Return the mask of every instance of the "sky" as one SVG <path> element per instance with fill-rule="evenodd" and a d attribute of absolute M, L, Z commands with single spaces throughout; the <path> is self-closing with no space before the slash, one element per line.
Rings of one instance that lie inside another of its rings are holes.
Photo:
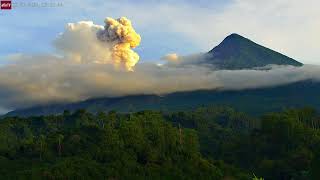
<path fill-rule="evenodd" d="M 141 45 L 134 50 L 140 55 L 141 62 L 158 61 L 163 56 L 170 53 L 185 55 L 208 51 L 218 44 L 228 35 L 232 33 L 237 33 L 263 45 L 287 55 L 306 64 L 320 64 L 319 42 L 320 38 L 320 10 L 320 0 L 268 0 L 200 0 L 196 1 L 186 0 L 134 0 L 93 0 L 89 1 L 69 0 L 15 0 L 16 7 L 11 10 L 0 10 L 0 64 L 4 64 L 3 57 L 19 54 L 41 54 L 56 52 L 51 43 L 64 29 L 66 23 L 87 20 L 92 21 L 96 24 L 104 24 L 103 20 L 106 16 L 116 18 L 125 16 L 132 20 L 133 25 L 142 38 Z M 30 2 L 34 3 L 37 7 L 31 7 Z M 51 3 L 50 7 L 42 3 Z"/>
<path fill-rule="evenodd" d="M 16 109 L 51 103 L 74 102 L 97 97 L 110 97 L 139 94 L 166 94 L 172 92 L 219 88 L 237 90 L 261 87 L 266 87 L 295 82 L 308 79 L 320 81 L 320 55 L 319 51 L 320 33 L 320 0 L 314 0 L 201 0 L 194 1 L 190 0 L 93 0 L 89 1 L 69 0 L 12 0 L 13 10 L 0 10 L 0 114 Z M 189 60 L 196 62 L 202 53 L 207 52 L 217 45 L 226 37 L 232 33 L 236 33 L 248 38 L 255 42 L 284 54 L 307 65 L 300 67 L 276 66 L 267 71 L 257 69 L 239 70 L 230 71 L 226 70 L 217 70 L 199 65 L 193 64 L 185 66 L 183 62 Z M 122 31 L 131 33 L 118 33 L 118 29 L 113 26 L 102 27 L 106 24 L 111 24 L 119 26 Z M 173 62 L 165 61 L 163 57 L 174 57 Z M 125 63 L 126 70 L 118 69 Z M 110 19 L 105 22 L 107 16 L 115 19 Z M 133 23 L 126 23 L 128 19 Z M 118 19 L 123 16 L 128 17 Z"/>

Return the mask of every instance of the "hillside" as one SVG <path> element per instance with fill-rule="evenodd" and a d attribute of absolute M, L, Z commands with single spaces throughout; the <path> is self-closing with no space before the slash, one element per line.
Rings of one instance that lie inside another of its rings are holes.
<path fill-rule="evenodd" d="M 193 108 L 204 105 L 227 105 L 255 116 L 260 115 L 266 112 L 275 111 L 280 111 L 286 108 L 294 108 L 308 106 L 312 106 L 319 110 L 320 110 L 320 97 L 318 94 L 320 90 L 320 83 L 309 81 L 303 81 L 296 83 L 274 87 L 247 90 L 233 91 L 225 91 L 209 90 L 186 92 L 180 92 L 169 94 L 164 96 L 150 95 L 144 95 L 130 96 L 111 98 L 106 98 L 92 99 L 76 103 L 39 106 L 25 109 L 17 110 L 8 113 L 7 116 L 24 116 L 39 115 L 56 114 L 61 113 L 65 110 L 74 111 L 78 109 L 86 109 L 91 112 L 116 110 L 122 112 L 127 112 L 143 110 L 157 110 L 168 111 L 192 109 Z"/>

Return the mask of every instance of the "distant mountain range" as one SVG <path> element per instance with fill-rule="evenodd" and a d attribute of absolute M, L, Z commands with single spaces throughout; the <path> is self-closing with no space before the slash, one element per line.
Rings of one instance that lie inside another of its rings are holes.
<path fill-rule="evenodd" d="M 111 98 L 107 97 L 105 98 L 91 99 L 81 102 L 66 104 L 55 104 L 39 106 L 25 109 L 16 110 L 8 113 L 6 116 L 23 116 L 42 115 L 62 113 L 65 110 L 73 111 L 79 109 L 86 109 L 92 112 L 115 110 L 124 112 L 144 110 L 146 109 L 167 111 L 188 109 L 203 105 L 226 105 L 231 106 L 239 110 L 255 115 L 260 115 L 263 113 L 273 111 L 279 111 L 285 108 L 308 106 L 312 106 L 320 110 L 320 84 L 309 80 L 300 82 L 273 87 L 265 88 L 260 88 L 248 90 L 229 91 L 209 90 L 203 91 L 182 92 L 172 93 L 164 96 L 150 95 L 139 95 Z M 198 63 L 210 64 L 219 69 L 228 69 L 232 70 L 241 69 L 249 69 L 266 66 L 270 64 L 283 65 L 302 66 L 303 64 L 291 58 L 257 44 L 248 39 L 236 34 L 232 34 L 227 37 L 217 46 L 207 53 L 205 61 L 201 61 Z"/>

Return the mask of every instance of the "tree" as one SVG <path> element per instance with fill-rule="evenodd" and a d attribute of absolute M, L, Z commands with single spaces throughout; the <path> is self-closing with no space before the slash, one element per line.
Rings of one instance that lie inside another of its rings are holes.
<path fill-rule="evenodd" d="M 40 146 L 40 151 L 39 156 L 40 160 L 42 160 L 44 151 L 45 143 L 45 136 L 41 134 L 39 138 Z"/>
<path fill-rule="evenodd" d="M 58 150 L 58 155 L 61 156 L 62 150 L 62 142 L 64 138 L 65 137 L 61 134 L 58 134 L 57 138 L 58 144 L 57 148 Z"/>
<path fill-rule="evenodd" d="M 117 115 L 116 111 L 110 111 L 107 116 L 109 126 L 113 128 L 115 127 L 117 119 Z"/>
<path fill-rule="evenodd" d="M 97 116 L 100 127 L 104 128 L 105 126 L 105 121 L 107 120 L 107 116 L 105 112 L 101 111 L 100 111 Z"/>

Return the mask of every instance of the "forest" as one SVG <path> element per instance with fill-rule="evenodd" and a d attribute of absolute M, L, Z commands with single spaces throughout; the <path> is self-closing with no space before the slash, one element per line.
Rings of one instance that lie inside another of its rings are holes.
<path fill-rule="evenodd" d="M 301 180 L 320 179 L 320 117 L 318 112 L 310 107 L 298 109 L 285 109 L 281 112 L 271 112 L 259 117 L 253 117 L 229 107 L 221 106 L 204 106 L 191 110 L 170 112 L 154 111 L 146 111 L 123 113 L 114 111 L 91 113 L 83 109 L 73 112 L 65 111 L 61 114 L 53 115 L 26 117 L 3 117 L 0 121 L 0 179 L 175 179 L 252 180 Z"/>

